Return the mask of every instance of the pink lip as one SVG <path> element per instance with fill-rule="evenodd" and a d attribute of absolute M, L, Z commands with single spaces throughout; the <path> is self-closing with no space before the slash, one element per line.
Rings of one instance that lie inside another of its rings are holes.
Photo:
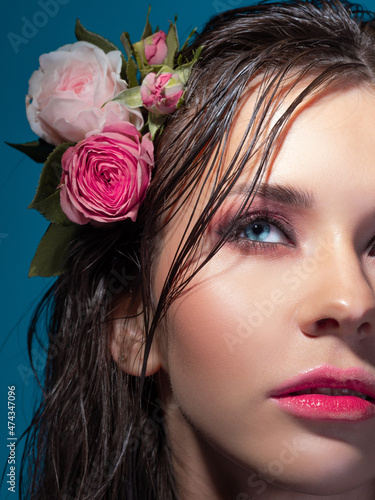
<path fill-rule="evenodd" d="M 270 396 L 272 400 L 278 404 L 285 411 L 299 417 L 317 420 L 353 421 L 360 421 L 375 417 L 375 377 L 362 368 L 355 367 L 346 369 L 339 369 L 333 366 L 323 365 L 299 374 L 277 387 Z M 290 393 L 307 389 L 322 388 L 322 387 L 337 388 L 345 388 L 359 392 L 370 397 L 373 401 L 368 401 L 355 396 L 349 395 L 334 396 L 319 394 L 306 394 L 294 395 Z"/>

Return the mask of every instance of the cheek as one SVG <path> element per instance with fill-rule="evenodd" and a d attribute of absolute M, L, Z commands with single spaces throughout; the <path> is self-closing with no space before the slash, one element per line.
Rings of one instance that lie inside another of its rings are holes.
<path fill-rule="evenodd" d="M 281 321 L 285 313 L 292 308 L 291 301 L 295 302 L 291 296 L 292 288 L 284 278 L 291 262 L 278 263 L 277 270 L 268 261 L 260 261 L 249 257 L 233 258 L 228 251 L 216 256 L 196 277 L 186 293 L 173 304 L 169 313 L 170 347 L 174 347 L 174 355 L 178 352 L 177 345 L 185 347 L 207 363 L 212 358 L 230 362 L 234 355 L 240 355 L 242 351 L 234 347 L 236 337 L 240 344 L 254 343 L 261 348 L 271 340 L 270 335 L 260 337 L 260 333 L 276 321 Z"/>
<path fill-rule="evenodd" d="M 274 302 L 276 288 L 274 275 L 261 266 L 256 270 L 249 270 L 249 264 L 238 265 L 223 272 L 214 272 L 217 268 L 225 269 L 226 265 L 217 257 L 214 262 L 210 263 L 199 278 L 199 283 L 192 286 L 186 294 L 172 305 L 168 315 L 168 346 L 166 350 L 166 368 L 169 373 L 175 397 L 187 413 L 196 408 L 198 412 L 214 404 L 235 411 L 262 399 L 263 375 L 269 365 L 268 360 L 277 361 L 280 351 L 282 339 L 280 332 L 281 323 L 287 323 L 288 308 Z"/>
<path fill-rule="evenodd" d="M 292 308 L 288 302 L 282 306 L 270 305 L 270 292 L 275 286 L 275 274 L 257 262 L 258 269 L 250 269 L 249 261 L 230 269 L 217 257 L 214 262 L 209 264 L 195 285 L 171 307 L 168 315 L 166 363 L 174 401 L 184 418 L 177 432 L 180 437 L 186 421 L 216 449 L 236 463 L 259 470 L 279 453 L 280 439 L 276 439 L 273 430 L 280 427 L 279 413 L 272 408 L 268 399 L 268 393 L 277 383 L 277 371 L 284 361 L 289 347 L 285 341 L 289 328 L 287 324 Z M 216 263 L 227 272 L 215 272 Z"/>
<path fill-rule="evenodd" d="M 225 341 L 225 333 L 235 328 L 236 310 L 240 308 L 240 303 L 225 298 L 220 284 L 213 287 L 199 286 L 191 291 L 172 308 L 170 316 L 170 326 L 168 348 L 168 368 L 171 374 L 186 375 L 186 380 L 190 379 L 189 374 L 194 377 L 198 376 L 206 384 L 215 385 L 220 383 L 220 373 L 223 368 L 231 366 L 233 356 Z"/>

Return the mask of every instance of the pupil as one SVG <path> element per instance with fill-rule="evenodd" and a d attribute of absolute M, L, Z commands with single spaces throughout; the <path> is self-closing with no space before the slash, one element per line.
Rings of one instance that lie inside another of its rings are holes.
<path fill-rule="evenodd" d="M 257 222 L 248 226 L 245 231 L 245 235 L 250 239 L 261 240 L 265 240 L 269 234 L 270 232 L 270 226 L 268 223 L 262 222 Z"/>
<path fill-rule="evenodd" d="M 258 236 L 263 232 L 264 228 L 263 224 L 255 223 L 252 230 L 254 234 Z"/>

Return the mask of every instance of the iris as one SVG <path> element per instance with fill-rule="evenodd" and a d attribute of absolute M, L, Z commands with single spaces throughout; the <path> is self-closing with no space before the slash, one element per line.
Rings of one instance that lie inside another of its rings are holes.
<path fill-rule="evenodd" d="M 264 221 L 258 221 L 248 225 L 244 230 L 244 236 L 252 240 L 259 241 L 265 241 L 271 231 L 271 225 Z"/>

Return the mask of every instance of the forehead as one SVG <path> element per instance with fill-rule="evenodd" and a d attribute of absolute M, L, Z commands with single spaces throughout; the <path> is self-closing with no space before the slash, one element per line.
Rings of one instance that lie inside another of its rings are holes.
<path fill-rule="evenodd" d="M 374 139 L 375 121 L 375 86 L 365 85 L 357 86 L 337 85 L 322 91 L 303 102 L 292 114 L 277 140 L 269 160 L 266 173 L 263 179 L 263 183 L 294 184 L 313 190 L 319 186 L 319 180 L 324 178 L 331 188 L 339 183 L 338 172 L 343 179 L 350 180 L 353 188 L 355 177 L 365 189 L 367 181 L 375 176 L 375 143 Z M 233 126 L 225 155 L 227 160 L 233 156 L 246 130 L 257 99 L 256 93 L 250 93 L 243 102 Z M 285 96 L 285 100 L 278 100 L 271 109 L 266 120 L 263 133 L 259 134 L 258 144 L 262 145 L 275 124 L 302 89 L 298 87 Z M 250 183 L 259 164 L 264 151 L 263 145 L 248 162 L 238 181 L 239 184 Z M 252 140 L 254 134 L 250 132 L 248 142 Z"/>
<path fill-rule="evenodd" d="M 365 85 L 352 86 L 336 84 L 307 98 L 294 110 L 277 140 L 270 156 L 262 183 L 271 186 L 275 184 L 285 186 L 306 194 L 306 198 L 319 200 L 327 205 L 332 199 L 333 191 L 345 195 L 349 190 L 351 195 L 360 192 L 362 197 L 373 198 L 375 186 L 375 86 Z M 224 161 L 220 167 L 214 167 L 203 189 L 199 186 L 180 212 L 171 228 L 175 232 L 176 226 L 185 227 L 184 214 L 195 211 L 190 228 L 205 208 L 211 196 L 215 181 L 221 176 L 235 156 L 246 132 L 260 93 L 256 89 L 244 95 L 233 124 L 223 152 Z M 272 103 L 264 122 L 263 132 L 259 133 L 255 151 L 249 158 L 234 187 L 225 203 L 227 209 L 231 199 L 235 204 L 240 196 L 246 197 L 262 158 L 265 142 L 273 127 L 292 102 L 307 85 L 304 84 L 282 95 Z M 254 124 L 243 144 L 238 160 L 245 153 L 254 137 L 256 129 L 259 125 L 259 119 L 255 119 Z"/>

